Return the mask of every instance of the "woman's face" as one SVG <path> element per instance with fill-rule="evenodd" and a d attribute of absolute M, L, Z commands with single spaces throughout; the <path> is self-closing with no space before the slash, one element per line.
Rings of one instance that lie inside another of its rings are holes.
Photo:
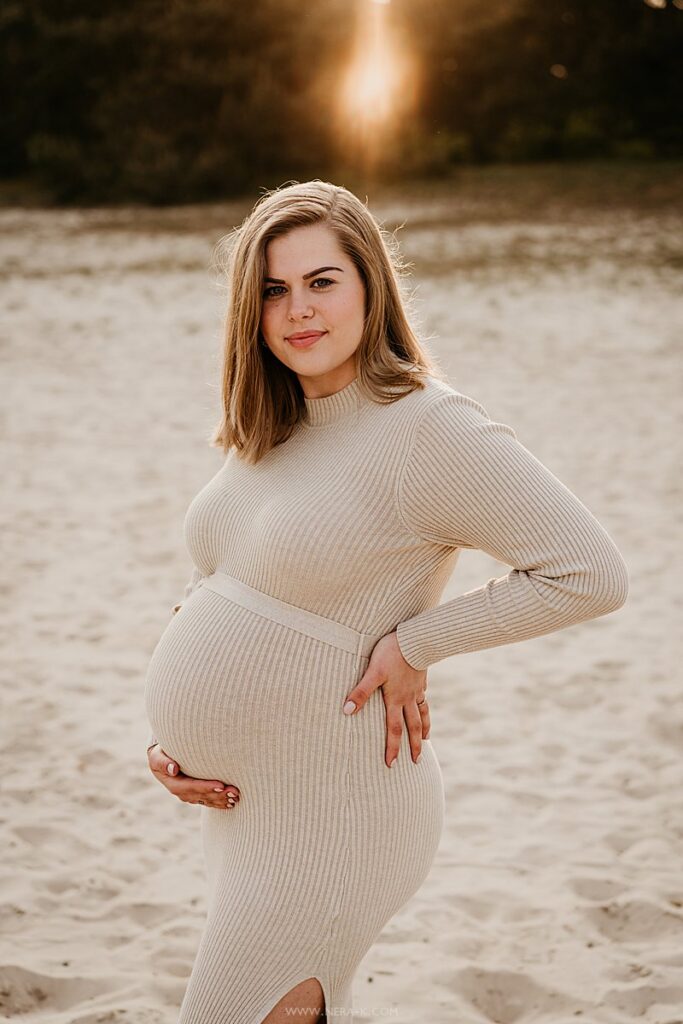
<path fill-rule="evenodd" d="M 365 314 L 365 288 L 356 267 L 341 249 L 334 233 L 324 225 L 316 224 L 298 227 L 268 243 L 266 247 L 267 271 L 264 283 L 260 327 L 263 338 L 271 352 L 298 376 L 306 397 L 321 397 L 345 386 L 356 376 L 355 353 L 361 341 Z M 309 332 L 317 336 L 296 338 Z"/>

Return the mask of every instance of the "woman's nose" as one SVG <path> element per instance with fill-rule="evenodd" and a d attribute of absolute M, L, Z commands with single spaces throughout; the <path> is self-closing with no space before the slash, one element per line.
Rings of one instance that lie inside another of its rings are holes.
<path fill-rule="evenodd" d="M 289 308 L 289 314 L 290 318 L 297 319 L 308 314 L 312 314 L 312 306 L 309 299 L 306 297 L 299 297 L 292 295 L 290 299 Z"/>

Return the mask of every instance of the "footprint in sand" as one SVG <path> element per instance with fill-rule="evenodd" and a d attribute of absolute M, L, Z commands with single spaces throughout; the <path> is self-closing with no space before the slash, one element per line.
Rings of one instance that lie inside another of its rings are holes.
<path fill-rule="evenodd" d="M 50 857 L 64 862 L 71 863 L 80 856 L 96 853 L 96 848 L 67 830 L 46 826 L 34 826 L 27 825 L 15 827 L 13 831 L 16 836 L 29 845 L 39 848 L 43 851 L 49 850 Z"/>
<path fill-rule="evenodd" d="M 541 986 L 525 974 L 505 971 L 488 971 L 469 967 L 452 973 L 447 977 L 442 975 L 434 980 L 456 992 L 460 999 L 466 1000 L 485 1020 L 498 1024 L 515 1024 L 524 1020 L 540 1018 L 547 1015 L 559 1024 L 559 1014 L 577 1015 L 589 1010 L 589 1004 L 567 994 Z"/>
<path fill-rule="evenodd" d="M 627 888 L 623 885 L 612 881 L 608 879 L 598 878 L 576 878 L 569 883 L 570 887 L 577 895 L 583 899 L 596 902 L 601 902 L 610 900 L 622 894 Z"/>
<path fill-rule="evenodd" d="M 60 977 L 32 971 L 16 965 L 0 965 L 0 1015 L 11 1019 L 16 1015 L 33 1013 L 47 1008 L 58 1011 L 68 1010 L 86 1001 L 112 992 L 121 987 L 121 983 L 115 979 L 98 979 L 78 977 Z"/>
<path fill-rule="evenodd" d="M 632 900 L 619 903 L 613 901 L 589 908 L 584 911 L 586 917 L 603 936 L 614 942 L 635 942 L 652 943 L 653 937 L 669 937 L 683 942 L 683 915 L 670 912 L 655 903 L 641 900 Z"/>

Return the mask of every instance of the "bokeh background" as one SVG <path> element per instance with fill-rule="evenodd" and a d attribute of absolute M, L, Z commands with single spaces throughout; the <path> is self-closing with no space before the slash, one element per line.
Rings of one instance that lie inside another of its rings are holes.
<path fill-rule="evenodd" d="M 143 690 L 146 663 L 192 570 L 181 527 L 189 501 L 220 466 L 221 456 L 205 442 L 218 416 L 224 283 L 214 259 L 216 243 L 241 222 L 263 190 L 317 176 L 352 188 L 400 243 L 408 274 L 403 281 L 416 329 L 455 387 L 478 400 L 587 504 L 612 535 L 630 565 L 630 594 L 620 612 L 545 637 L 440 662 L 428 674 L 433 743 L 444 773 L 448 822 L 430 878 L 369 950 L 354 985 L 358 1021 L 394 1020 L 406 1024 L 679 1024 L 683 1019 L 683 885 L 681 881 L 683 713 L 680 683 L 681 370 L 683 233 L 680 115 L 681 0 L 432 0 L 276 2 L 20 2 L 5 3 L 0 18 L 4 102 L 0 116 L 0 208 L 3 548 L 0 930 L 0 1017 L 35 1024 L 173 1024 L 202 928 L 206 902 L 197 810 L 171 799 L 146 771 Z M 480 552 L 463 552 L 444 600 L 509 570 Z"/>
<path fill-rule="evenodd" d="M 4 94 L 0 177 L 6 181 L 29 180 L 43 195 L 62 202 L 186 202 L 234 196 L 284 178 L 342 177 L 351 185 L 366 173 L 386 181 L 442 176 L 463 164 L 596 158 L 641 159 L 681 157 L 680 59 L 683 36 L 683 0 L 392 0 L 383 3 L 370 0 L 262 0 L 244 5 L 221 0 L 101 0 L 15 0 L 5 6 L 0 22 Z"/>

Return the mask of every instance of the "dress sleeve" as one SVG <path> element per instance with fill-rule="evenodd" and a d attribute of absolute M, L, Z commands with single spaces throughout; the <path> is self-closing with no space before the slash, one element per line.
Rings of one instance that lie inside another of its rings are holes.
<path fill-rule="evenodd" d="M 184 589 L 183 593 L 182 600 L 174 605 L 172 609 L 172 614 L 175 614 L 182 606 L 196 588 L 200 586 L 206 577 L 196 566 L 193 566 L 191 576 Z M 147 738 L 147 745 L 146 749 L 148 750 L 157 743 L 157 739 L 152 732 L 149 732 Z"/>
<path fill-rule="evenodd" d="M 448 657 L 532 638 L 614 611 L 625 603 L 629 583 L 627 565 L 612 539 L 586 506 L 518 440 L 512 426 L 491 420 L 484 408 L 473 399 L 458 392 L 441 395 L 424 410 L 417 424 L 397 484 L 398 508 L 407 529 L 424 540 L 452 547 L 479 549 L 513 567 L 511 571 L 455 598 L 402 621 L 395 630 L 403 657 L 418 670 Z"/>

